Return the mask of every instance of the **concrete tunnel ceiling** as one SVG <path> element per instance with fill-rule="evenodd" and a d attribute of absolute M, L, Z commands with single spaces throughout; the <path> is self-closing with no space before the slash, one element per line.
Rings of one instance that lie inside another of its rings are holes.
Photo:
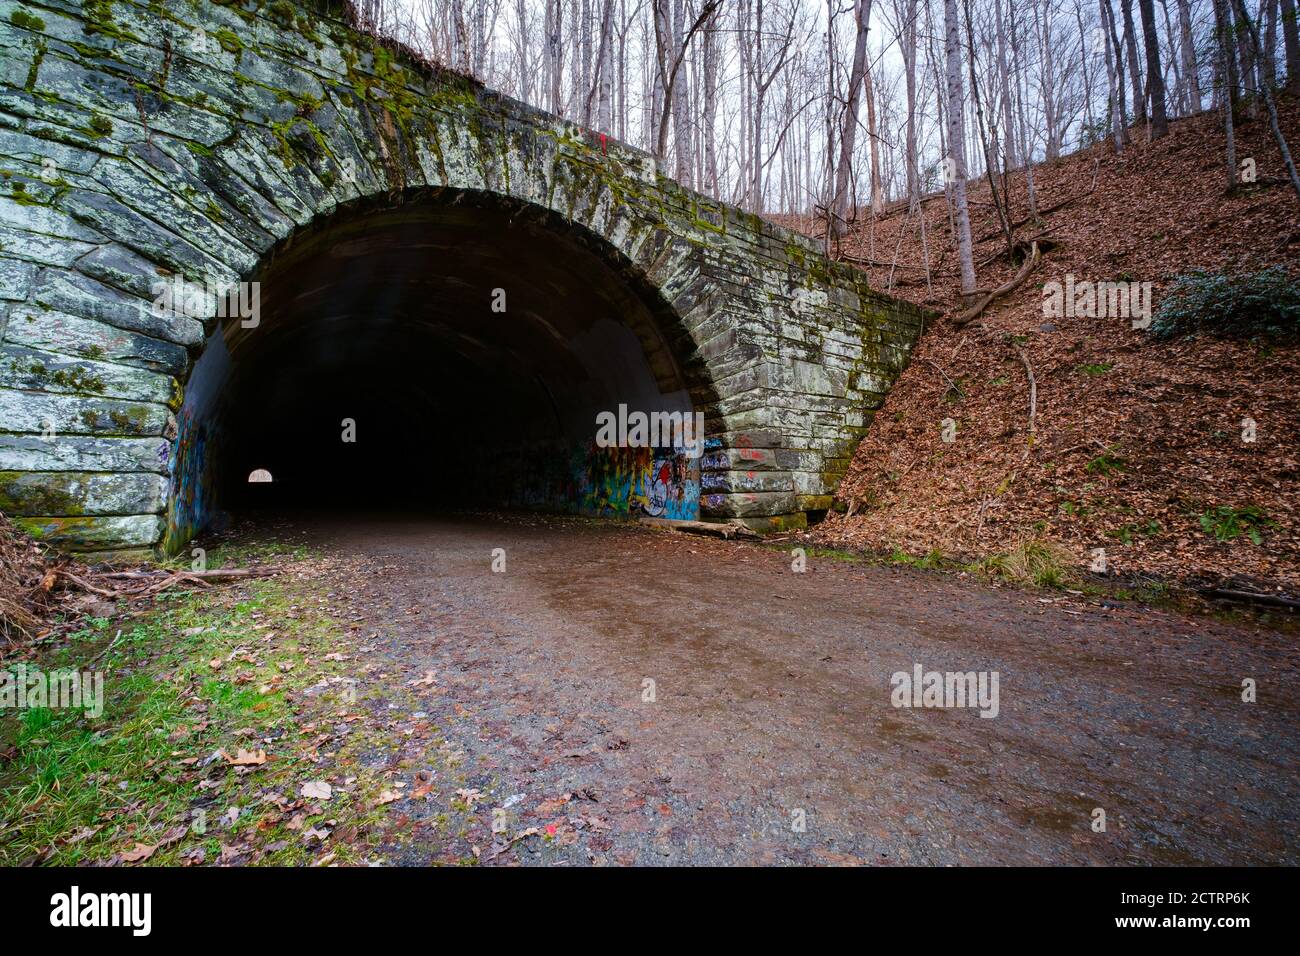
<path fill-rule="evenodd" d="M 474 506 L 525 506 L 602 515 L 644 514 L 693 519 L 699 516 L 699 460 L 665 449 L 598 449 L 593 446 L 596 413 L 619 408 L 690 413 L 710 400 L 708 383 L 683 371 L 671 341 L 676 319 L 669 308 L 599 241 L 537 208 L 483 194 L 446 192 L 413 196 L 397 204 L 367 202 L 335 213 L 274 248 L 255 272 L 260 298 L 259 322 L 252 329 L 227 319 L 211 337 L 191 378 L 180 417 L 177 494 L 171 523 L 181 538 L 224 518 L 226 510 L 261 504 Z M 276 481 L 249 487 L 248 475 L 257 468 L 269 469 Z M 355 421 L 355 442 L 343 441 L 343 419 Z"/>

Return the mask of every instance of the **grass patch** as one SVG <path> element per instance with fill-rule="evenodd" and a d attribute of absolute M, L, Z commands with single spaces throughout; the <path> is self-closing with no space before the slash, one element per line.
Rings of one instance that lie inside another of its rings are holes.
<path fill-rule="evenodd" d="M 228 847 L 246 849 L 259 864 L 307 864 L 329 851 L 342 863 L 362 861 L 370 845 L 364 840 L 312 841 L 303 837 L 314 825 L 361 834 L 383 819 L 374 798 L 384 783 L 363 757 L 397 744 L 390 732 L 365 717 L 366 698 L 345 700 L 347 664 L 324 656 L 342 646 L 343 628 L 324 612 L 326 586 L 282 576 L 216 592 L 164 592 L 144 617 L 118 626 L 95 618 L 62 647 L 25 663 L 48 672 L 59 667 L 104 672 L 104 713 L 96 720 L 79 711 L 40 708 L 0 714 L 0 800 L 0 864 L 13 865 L 34 860 L 63 866 L 104 862 L 140 844 L 154 848 L 148 864 L 215 863 Z M 355 781 L 318 807 L 299 799 L 300 783 L 347 771 Z M 323 731 L 348 710 L 359 713 L 351 730 L 330 743 L 333 769 L 318 764 L 315 720 Z M 218 752 L 234 756 L 241 750 L 266 752 L 265 764 L 235 767 Z M 276 545 L 220 549 L 223 559 L 244 562 Z"/>
<path fill-rule="evenodd" d="M 893 565 L 910 567 L 926 570 L 942 570 L 951 564 L 940 549 L 933 549 L 924 555 L 912 555 L 907 553 L 900 548 L 896 547 L 886 556 L 886 562 Z"/>
<path fill-rule="evenodd" d="M 983 577 L 1021 585 L 1031 584 L 1043 588 L 1063 588 L 1072 583 L 1073 575 L 1070 569 L 1070 554 L 1061 546 L 1045 540 L 1033 539 L 1021 543 L 1005 554 L 988 556 L 968 568 Z"/>

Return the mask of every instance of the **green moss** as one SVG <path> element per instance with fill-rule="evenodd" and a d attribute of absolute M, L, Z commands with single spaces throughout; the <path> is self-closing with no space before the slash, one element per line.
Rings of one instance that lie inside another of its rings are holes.
<path fill-rule="evenodd" d="M 92 134 L 97 137 L 109 136 L 113 131 L 113 125 L 110 119 L 100 114 L 95 114 L 91 119 L 89 123 L 89 129 Z"/>
<path fill-rule="evenodd" d="M 294 5 L 286 0 L 274 0 L 268 7 L 269 15 L 282 27 L 288 29 L 293 27 L 296 19 L 297 10 Z"/>
<path fill-rule="evenodd" d="M 46 52 L 46 44 L 42 41 L 38 46 L 34 54 L 25 82 L 24 89 L 29 92 L 34 91 L 40 67 Z"/>
<path fill-rule="evenodd" d="M 10 17 L 10 22 L 18 27 L 35 32 L 43 31 L 45 27 L 45 22 L 38 16 L 32 14 L 21 8 L 14 10 Z"/>
<path fill-rule="evenodd" d="M 63 516 L 74 516 L 84 514 L 84 509 L 79 500 L 68 492 L 66 480 L 56 476 L 51 480 L 34 483 L 23 479 L 30 473 L 7 471 L 0 473 L 0 513 L 17 514 Z"/>
<path fill-rule="evenodd" d="M 112 16 L 113 0 L 83 0 L 83 31 L 88 35 L 102 35 L 115 39 L 136 42 L 143 42 L 140 38 L 117 23 Z"/>
<path fill-rule="evenodd" d="M 70 369 L 59 369 L 48 375 L 49 381 L 63 388 L 86 394 L 102 392 L 105 388 L 104 380 L 100 377 L 79 366 L 75 366 Z M 40 363 L 34 363 L 31 367 L 31 374 L 45 376 L 47 371 L 44 365 Z"/>
<path fill-rule="evenodd" d="M 10 198 L 19 205 L 30 207 L 51 207 L 60 196 L 67 191 L 68 187 L 66 183 L 59 185 L 47 196 L 41 196 L 28 190 L 28 183 L 20 180 L 12 182 Z"/>
<path fill-rule="evenodd" d="M 215 31 L 214 35 L 222 49 L 229 53 L 234 54 L 238 63 L 241 58 L 244 46 L 237 34 L 227 28 L 222 28 Z"/>

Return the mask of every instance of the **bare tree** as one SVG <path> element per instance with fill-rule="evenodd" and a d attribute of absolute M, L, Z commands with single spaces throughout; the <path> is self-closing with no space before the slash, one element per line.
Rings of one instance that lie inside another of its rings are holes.
<path fill-rule="evenodd" d="M 1233 26 L 1230 12 L 1227 7 L 1227 0 L 1212 0 L 1216 28 L 1215 32 L 1218 55 L 1218 71 L 1221 84 L 1226 87 L 1222 100 L 1225 134 L 1226 190 L 1233 193 L 1237 187 L 1237 175 L 1235 145 L 1235 127 L 1234 106 L 1237 81 L 1234 45 L 1232 41 Z"/>
<path fill-rule="evenodd" d="M 1165 90 L 1161 66 L 1154 14 L 1153 0 L 1138 0 L 1143 27 L 1147 70 L 1146 97 L 1149 102 L 1152 127 L 1152 139 L 1158 139 L 1168 135 L 1168 123 L 1165 104 Z"/>
<path fill-rule="evenodd" d="M 832 204 L 831 231 L 834 235 L 842 234 L 847 218 L 850 197 L 848 188 L 858 125 L 858 110 L 867 69 L 867 46 L 872 0 L 857 0 L 854 7 L 855 21 L 855 38 L 854 55 L 849 76 L 847 102 L 844 112 L 839 139 L 840 145 Z M 878 173 L 873 163 L 873 206 L 878 210 L 878 198 L 879 186 Z"/>
<path fill-rule="evenodd" d="M 1290 152 L 1288 143 L 1281 130 L 1275 101 L 1270 88 L 1272 83 L 1265 82 L 1260 84 L 1260 92 L 1269 116 L 1271 130 L 1278 147 L 1290 181 L 1299 200 L 1300 198 L 1300 178 Z M 1258 28 L 1250 16 L 1244 0 L 1231 0 L 1239 21 L 1253 49 L 1257 62 L 1261 47 Z"/>
<path fill-rule="evenodd" d="M 948 146 L 947 169 L 951 173 L 957 244 L 961 276 L 961 292 L 966 295 L 974 294 L 976 283 L 966 186 L 967 167 L 965 152 L 962 68 L 957 0 L 945 0 L 946 81 L 948 120 Z"/>
<path fill-rule="evenodd" d="M 1300 26 L 1297 22 L 1297 5 L 1295 0 L 1281 0 L 1280 12 L 1284 43 L 1287 84 L 1289 91 L 1300 94 Z"/>
<path fill-rule="evenodd" d="M 1132 0 L 1120 0 L 1121 11 L 1124 25 L 1124 42 L 1128 60 L 1128 71 L 1134 109 L 1134 123 L 1145 124 L 1147 120 L 1146 105 L 1136 44 L 1136 31 L 1132 14 Z"/>

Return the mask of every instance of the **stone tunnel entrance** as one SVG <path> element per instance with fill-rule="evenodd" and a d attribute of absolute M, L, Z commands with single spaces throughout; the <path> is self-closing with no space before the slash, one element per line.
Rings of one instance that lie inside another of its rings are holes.
<path fill-rule="evenodd" d="M 0 199 L 0 510 L 50 546 L 97 555 L 175 550 L 199 528 L 264 496 L 266 503 L 416 503 L 424 507 L 528 506 L 593 514 L 646 514 L 740 522 L 761 531 L 797 529 L 826 511 L 854 448 L 910 354 L 925 319 L 917 308 L 879 294 L 854 267 L 828 260 L 817 242 L 673 182 L 651 156 L 391 49 L 340 21 L 336 4 L 310 3 L 311 39 L 262 10 L 234 14 L 226 3 L 196 0 L 180 15 L 114 7 L 130 28 L 98 31 L 74 4 L 0 27 L 0 42 L 33 64 L 6 79 Z M 702 413 L 708 448 L 697 460 L 662 447 L 592 448 L 597 413 Z M 258 327 L 227 319 L 216 333 L 207 313 L 159 316 L 152 308 L 158 278 L 260 282 Z M 188 40 L 237 31 L 241 43 L 196 49 Z M 49 182 L 44 161 L 56 154 L 60 180 Z M 93 141 L 84 136 L 87 115 L 99 120 Z M 246 480 L 258 468 L 273 475 L 271 483 Z"/>
<path fill-rule="evenodd" d="M 699 518 L 702 436 L 684 432 L 674 447 L 603 447 L 597 443 L 597 415 L 627 410 L 692 416 L 716 402 L 704 371 L 689 369 L 688 335 L 668 305 L 602 240 L 538 207 L 484 192 L 437 190 L 350 205 L 295 233 L 269 252 L 250 277 L 256 284 L 256 319 L 227 318 L 210 335 L 189 382 L 180 412 L 168 512 L 167 546 L 173 551 L 205 526 L 222 526 L 231 513 L 261 508 L 408 508 L 520 507 L 603 516 Z M 270 472 L 274 481 L 248 481 L 258 468 Z"/>

